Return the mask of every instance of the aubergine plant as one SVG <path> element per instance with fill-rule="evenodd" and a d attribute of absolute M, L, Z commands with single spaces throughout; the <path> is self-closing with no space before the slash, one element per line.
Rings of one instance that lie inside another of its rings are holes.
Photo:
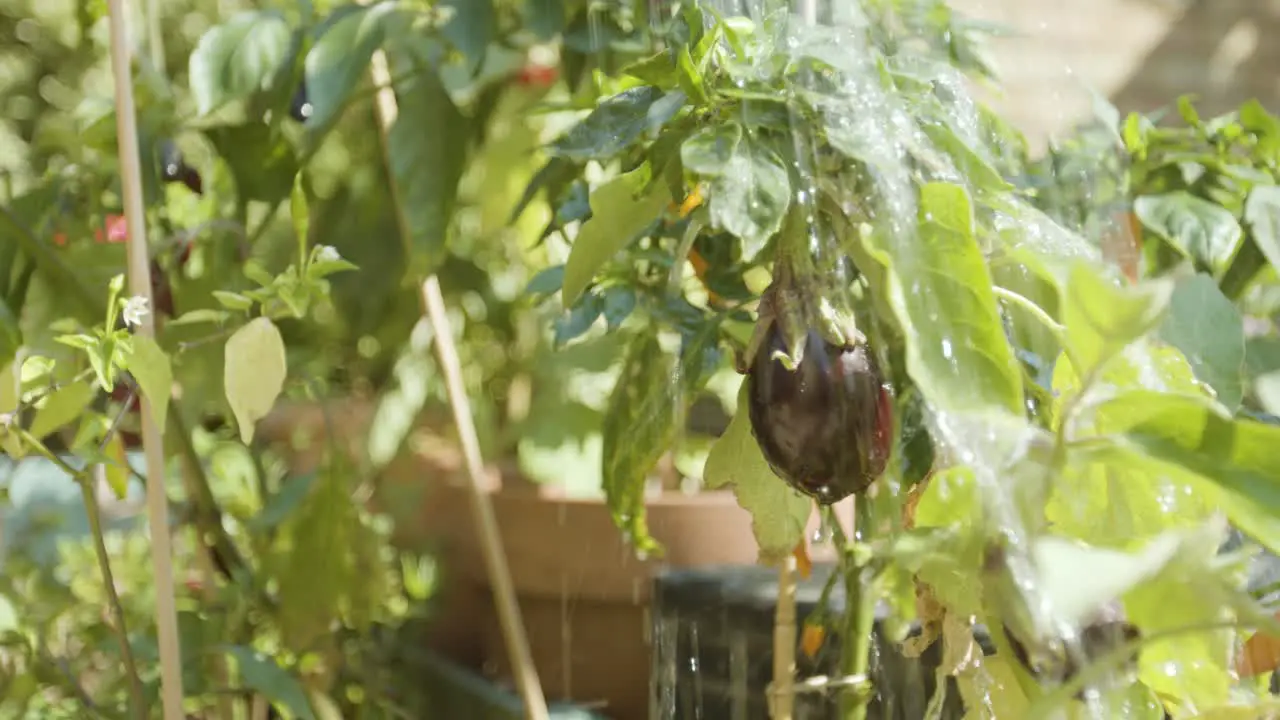
<path fill-rule="evenodd" d="M 619 527 L 642 553 L 660 552 L 644 520 L 646 476 L 681 435 L 681 418 L 715 371 L 733 363 L 746 374 L 734 417 L 705 460 L 704 485 L 731 488 L 752 517 L 763 560 L 780 558 L 799 546 L 812 505 L 857 495 L 857 534 L 836 537 L 849 604 L 840 626 L 846 677 L 840 685 L 846 717 L 865 715 L 871 607 L 885 600 L 894 611 L 884 630 L 899 641 L 912 618 L 924 628 L 911 653 L 938 641 L 971 711 L 982 717 L 1057 717 L 1089 708 L 1101 717 L 1251 716 L 1267 703 L 1234 674 L 1234 644 L 1249 631 L 1277 626 L 1246 588 L 1247 559 L 1256 548 L 1280 549 L 1280 466 L 1272 454 L 1280 429 L 1239 416 L 1204 361 L 1216 353 L 1213 334 L 1195 330 L 1214 308 L 1187 300 L 1172 276 L 1127 283 L 1103 258 L 1098 242 L 1037 210 L 1032 192 L 1010 184 L 1026 154 L 1019 135 L 966 91 L 964 72 L 987 73 L 972 32 L 943 2 L 844 3 L 814 19 L 780 11 L 737 16 L 689 3 L 651 22 L 661 47 L 611 78 L 595 77 L 595 106 L 548 149 L 551 157 L 525 196 L 545 195 L 557 208 L 557 231 L 572 242 L 568 260 L 538 281 L 539 292 L 559 282 L 566 341 L 598 325 L 625 338 L 627 348 L 605 422 L 603 472 L 606 493 Z M 973 643 L 975 625 L 985 625 L 999 652 L 984 658 Z M 1227 555 L 1218 553 L 1230 525 L 1249 539 Z"/>

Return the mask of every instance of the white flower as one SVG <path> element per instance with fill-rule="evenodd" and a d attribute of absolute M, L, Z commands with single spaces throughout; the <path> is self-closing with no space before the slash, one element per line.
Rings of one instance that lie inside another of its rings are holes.
<path fill-rule="evenodd" d="M 148 298 L 141 296 L 135 296 L 127 299 L 121 311 L 125 324 L 132 327 L 140 325 L 144 317 L 149 314 L 149 302 Z"/>
<path fill-rule="evenodd" d="M 317 260 L 330 262 L 342 260 L 340 253 L 333 246 L 325 245 L 321 245 L 316 247 L 316 256 Z"/>

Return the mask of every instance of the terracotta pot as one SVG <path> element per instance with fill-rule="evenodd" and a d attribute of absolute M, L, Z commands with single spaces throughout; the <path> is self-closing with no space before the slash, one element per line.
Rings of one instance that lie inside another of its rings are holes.
<path fill-rule="evenodd" d="M 585 704 L 616 720 L 641 720 L 649 716 L 650 626 L 649 609 L 652 580 L 661 569 L 756 564 L 758 552 L 749 517 L 730 492 L 662 493 L 647 503 L 649 530 L 666 550 L 662 558 L 641 560 L 625 542 L 602 499 L 566 498 L 558 488 L 538 486 L 521 479 L 511 462 L 501 471 L 492 468 L 485 480 L 539 676 L 548 697 Z M 510 677 L 507 655 L 472 514 L 471 496 L 458 454 L 438 437 L 413 443 L 414 452 L 392 463 L 375 502 L 397 518 L 397 539 L 409 546 L 433 549 L 443 565 L 431 645 L 451 657 L 500 678 Z M 323 438 L 326 420 L 319 408 L 291 407 L 259 426 L 260 436 L 280 439 Z M 327 422 L 335 434 L 345 434 L 348 450 L 358 451 L 372 411 L 359 400 L 340 413 L 331 406 Z M 289 452 L 295 469 L 308 469 L 318 460 L 320 445 L 314 442 Z"/>

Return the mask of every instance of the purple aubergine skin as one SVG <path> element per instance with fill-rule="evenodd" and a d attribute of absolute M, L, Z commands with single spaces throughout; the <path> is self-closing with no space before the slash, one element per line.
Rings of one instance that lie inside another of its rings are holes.
<path fill-rule="evenodd" d="M 830 344 L 816 331 L 808 332 L 803 360 L 793 372 L 773 356 L 787 351 L 781 333 L 774 328 L 753 359 L 748 376 L 749 415 L 756 440 L 774 472 L 795 489 L 827 505 L 851 495 L 863 492 L 883 473 L 889 456 L 893 406 L 873 353 L 865 344 L 844 348 Z"/>

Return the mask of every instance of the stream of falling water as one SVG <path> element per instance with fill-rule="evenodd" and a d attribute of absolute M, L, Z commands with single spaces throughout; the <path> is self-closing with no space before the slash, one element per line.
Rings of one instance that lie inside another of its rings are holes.
<path fill-rule="evenodd" d="M 775 36 L 759 40 L 787 50 L 793 58 L 817 58 L 838 72 L 839 87 L 803 71 L 788 76 L 789 91 L 802 96 L 821 82 L 828 105 L 818 107 L 827 124 L 859 142 L 861 153 L 875 169 L 873 187 L 846 190 L 848 208 L 857 207 L 892 240 L 916 231 L 917 188 L 912 171 L 924 160 L 932 179 L 965 184 L 966 176 L 932 140 L 929 132 L 882 80 L 886 68 L 876 65 L 866 47 L 867 12 L 862 0 L 819 3 L 819 24 L 806 24 L 795 15 Z M 772 601 L 777 593 L 768 576 L 744 570 L 742 577 L 729 578 L 711 595 L 691 593 L 677 579 L 654 599 L 652 715 L 659 720 L 763 720 L 767 714 L 760 689 L 767 685 Z M 1037 532 L 1027 508 L 1043 509 L 1043 498 L 1029 497 L 1027 487 L 1041 487 L 1045 479 L 1030 476 L 1021 462 L 1031 450 L 1035 436 L 970 417 L 933 412 L 930 429 L 945 461 L 972 467 L 982 494 L 984 510 L 1016 550 Z M 941 689 L 926 662 L 905 661 L 894 646 L 873 643 L 872 678 L 894 680 L 877 686 L 871 717 L 880 720 L 945 719 L 965 716 L 956 691 L 945 680 Z M 943 112 L 935 119 L 993 163 L 1005 152 L 984 131 L 982 114 L 963 75 L 951 66 L 904 51 L 893 56 L 889 71 L 932 83 Z M 997 234 L 1018 238 L 1014 244 L 1064 265 L 1073 260 L 1101 261 L 1096 243 L 1081 242 L 1075 227 L 1068 231 L 1044 215 L 996 211 L 988 221 Z M 800 183 L 793 200 L 802 208 L 812 203 L 821 178 L 814 142 L 797 128 L 792 137 Z M 775 0 L 707 0 L 722 17 L 747 17 L 761 27 L 764 19 L 786 5 Z M 1027 552 L 1009 552 L 1010 570 L 1029 604 L 1044 603 L 1033 580 Z M 825 720 L 835 717 L 835 705 L 819 696 L 798 697 L 794 720 Z M 829 258 L 844 254 L 836 239 L 815 231 L 811 233 L 814 255 Z M 821 656 L 801 668 L 801 676 L 838 672 L 833 657 Z M 1079 654 L 1077 627 L 1057 622 L 1059 634 L 1071 653 Z M 904 289 L 933 302 L 932 313 L 939 317 L 949 310 L 924 285 Z M 1092 716 L 1100 719 L 1120 717 L 1116 707 L 1090 706 Z M 1139 351 L 1134 360 L 1139 369 L 1152 363 Z M 824 525 L 815 541 L 830 539 L 830 530 Z M 965 369 L 955 365 L 956 381 L 963 381 Z M 926 706 L 935 693 L 942 702 Z M 731 638 L 722 648 L 715 638 Z M 842 272 L 844 267 L 833 264 L 832 273 Z M 1038 609 L 1053 617 L 1052 607 Z M 841 112 L 852 105 L 857 113 Z"/>

